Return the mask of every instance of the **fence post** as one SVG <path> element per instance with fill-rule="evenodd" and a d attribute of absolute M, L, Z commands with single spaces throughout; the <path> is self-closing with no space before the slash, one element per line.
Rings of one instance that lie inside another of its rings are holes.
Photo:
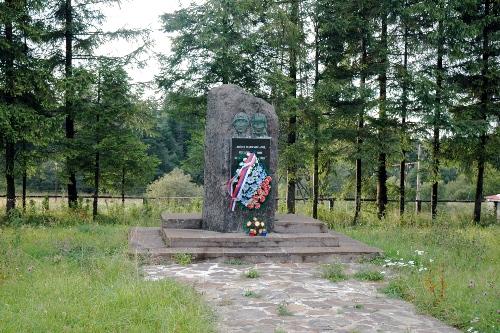
<path fill-rule="evenodd" d="M 328 199 L 329 205 L 329 211 L 333 211 L 334 206 L 335 198 L 330 198 Z"/>
<path fill-rule="evenodd" d="M 498 207 L 499 203 L 498 201 L 494 201 L 494 213 L 496 217 L 497 221 L 500 221 L 500 216 L 499 212 L 500 214 Z"/>
<path fill-rule="evenodd" d="M 421 211 L 421 202 L 422 204 L 421 200 L 416 200 L 416 214 L 419 214 Z"/>

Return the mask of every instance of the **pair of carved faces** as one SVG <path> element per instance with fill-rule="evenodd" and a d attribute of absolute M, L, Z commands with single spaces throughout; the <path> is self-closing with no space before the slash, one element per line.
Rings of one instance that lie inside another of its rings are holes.
<path fill-rule="evenodd" d="M 260 137 L 267 136 L 267 119 L 265 115 L 261 113 L 257 112 L 253 116 L 250 120 L 248 115 L 244 112 L 239 112 L 234 116 L 233 121 L 233 126 L 235 130 L 237 135 L 241 136 L 245 135 L 249 126 L 251 125 L 252 131 L 253 136 Z"/>

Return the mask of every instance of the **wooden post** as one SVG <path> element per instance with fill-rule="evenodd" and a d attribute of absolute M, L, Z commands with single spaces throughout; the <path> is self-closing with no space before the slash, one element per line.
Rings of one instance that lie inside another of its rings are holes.
<path fill-rule="evenodd" d="M 334 198 L 330 198 L 328 199 L 329 203 L 329 211 L 333 211 L 335 199 Z"/>
<path fill-rule="evenodd" d="M 499 202 L 498 201 L 494 201 L 494 213 L 496 217 L 497 221 L 500 221 L 500 216 L 499 212 L 498 207 Z"/>
<path fill-rule="evenodd" d="M 420 200 L 416 200 L 416 212 L 418 215 L 421 211 L 421 207 L 422 201 Z"/>

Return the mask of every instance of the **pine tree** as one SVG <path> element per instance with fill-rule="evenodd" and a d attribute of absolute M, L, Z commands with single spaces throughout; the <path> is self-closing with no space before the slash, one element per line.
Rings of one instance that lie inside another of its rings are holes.
<path fill-rule="evenodd" d="M 489 0 L 456 3 L 457 10 L 460 14 L 459 26 L 461 34 L 455 34 L 456 43 L 452 47 L 453 54 L 457 56 L 454 65 L 455 69 L 452 78 L 458 87 L 457 93 L 466 92 L 466 96 L 462 97 L 459 102 L 453 109 L 455 124 L 456 141 L 473 148 L 469 150 L 462 149 L 456 156 L 464 162 L 475 162 L 477 168 L 475 198 L 473 217 L 474 222 L 479 223 L 481 219 L 481 204 L 483 200 L 484 176 L 486 165 L 498 151 L 498 147 L 494 145 L 495 141 L 494 136 L 499 134 L 494 131 L 493 124 L 498 124 L 498 117 L 500 113 L 498 98 L 500 91 L 500 76 L 499 49 L 497 41 L 500 34 L 498 28 L 499 24 L 500 6 L 497 2 Z"/>
<path fill-rule="evenodd" d="M 8 0 L 0 4 L 0 23 L 3 27 L 0 37 L 0 61 L 2 65 L 0 72 L 0 140 L 5 149 L 5 173 L 7 192 L 7 213 L 15 208 L 16 202 L 15 179 L 15 164 L 16 156 L 21 147 L 44 142 L 53 124 L 50 119 L 53 115 L 50 109 L 54 102 L 53 85 L 50 62 L 40 58 L 39 53 L 34 51 L 42 46 L 43 41 L 40 36 L 44 34 L 46 29 L 40 17 L 43 2 L 35 1 L 30 2 L 13 0 Z M 25 195 L 25 185 L 22 191 Z"/>

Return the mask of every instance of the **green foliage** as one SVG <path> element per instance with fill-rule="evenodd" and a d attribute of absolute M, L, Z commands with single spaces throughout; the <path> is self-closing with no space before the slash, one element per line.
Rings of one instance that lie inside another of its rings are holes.
<path fill-rule="evenodd" d="M 182 91 L 190 88 L 198 94 L 205 91 L 216 83 L 233 83 L 254 91 L 259 81 L 259 76 L 256 70 L 260 45 L 255 36 L 256 25 L 262 18 L 262 5 L 259 1 L 251 0 L 238 1 L 210 0 L 199 4 L 194 3 L 187 7 L 162 16 L 164 31 L 173 34 L 172 39 L 173 51 L 169 57 L 162 58 L 163 68 L 160 78 L 160 85 L 170 91 Z"/>
<path fill-rule="evenodd" d="M 192 263 L 192 261 L 194 258 L 191 254 L 185 253 L 177 253 L 172 256 L 173 261 L 178 264 L 184 266 L 186 266 Z"/>
<path fill-rule="evenodd" d="M 200 186 L 193 183 L 190 175 L 185 174 L 182 170 L 176 168 L 169 173 L 158 179 L 149 185 L 147 189 L 147 195 L 150 197 L 180 197 L 201 196 L 202 192 L 202 188 Z"/>
<path fill-rule="evenodd" d="M 293 314 L 288 308 L 288 304 L 284 301 L 279 304 L 278 305 L 276 310 L 279 317 L 280 316 L 293 316 Z"/>
<path fill-rule="evenodd" d="M 358 280 L 367 281 L 380 281 L 384 280 L 384 276 L 380 271 L 376 271 L 365 270 L 355 273 L 353 277 Z"/>
<path fill-rule="evenodd" d="M 260 274 L 258 270 L 252 268 L 245 272 L 245 277 L 252 279 L 254 279 L 260 277 Z"/>
<path fill-rule="evenodd" d="M 250 290 L 245 290 L 243 294 L 243 296 L 251 298 L 260 298 L 261 296 L 261 295 L 254 291 Z"/>
<path fill-rule="evenodd" d="M 462 228 L 456 221 L 454 225 L 443 226 L 438 224 L 432 226 L 400 226 L 396 220 L 386 220 L 384 226 L 364 226 L 356 228 L 339 229 L 353 237 L 383 250 L 387 258 L 394 260 L 415 261 L 416 268 L 409 267 L 397 269 L 398 277 L 390 281 L 383 291 L 388 295 L 402 298 L 415 304 L 421 310 L 462 329 L 471 327 L 482 332 L 495 332 L 495 317 L 497 301 L 494 295 L 498 293 L 498 271 L 500 254 L 496 241 L 500 235 L 498 226 L 484 228 L 471 226 L 469 217 L 469 227 Z M 440 216 L 438 221 L 452 219 L 449 217 Z M 424 251 L 422 255 L 415 254 L 417 250 Z M 379 265 L 385 265 L 386 261 L 380 260 Z"/>
<path fill-rule="evenodd" d="M 170 279 L 155 282 L 147 281 L 139 274 L 138 263 L 127 258 L 125 253 L 127 246 L 127 227 L 90 225 L 86 224 L 78 227 L 24 228 L 0 228 L 0 296 L 3 305 L 0 309 L 0 317 L 3 332 L 15 332 L 80 330 L 97 332 L 114 331 L 144 331 L 215 332 L 214 315 L 191 287 L 179 284 Z"/>
<path fill-rule="evenodd" d="M 331 264 L 326 264 L 321 266 L 321 276 L 322 278 L 330 280 L 332 282 L 338 282 L 349 279 L 348 278 L 348 277 L 344 272 L 342 264 L 338 263 L 335 263 Z"/>

